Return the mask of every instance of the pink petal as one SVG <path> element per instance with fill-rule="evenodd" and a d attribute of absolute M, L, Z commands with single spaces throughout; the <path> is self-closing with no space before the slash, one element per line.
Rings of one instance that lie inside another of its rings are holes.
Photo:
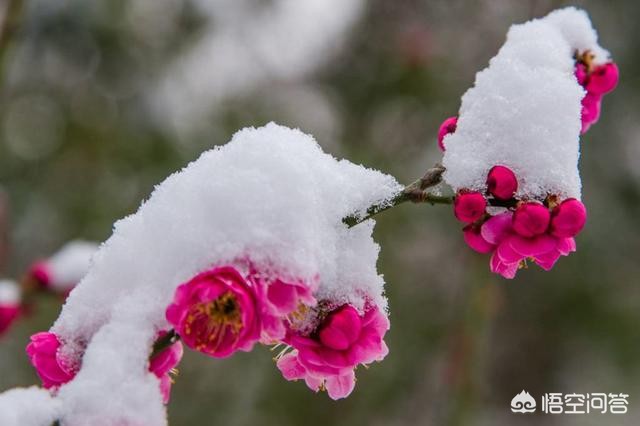
<path fill-rule="evenodd" d="M 336 400 L 349 396 L 353 390 L 355 386 L 355 374 L 353 370 L 348 373 L 343 375 L 337 376 L 331 376 L 326 379 L 325 386 L 327 390 L 328 394 L 331 399 Z"/>
<path fill-rule="evenodd" d="M 547 271 L 551 270 L 559 258 L 561 254 L 557 251 L 552 251 L 535 257 L 535 262 L 543 269 Z"/>
<path fill-rule="evenodd" d="M 305 378 L 306 374 L 306 370 L 298 361 L 297 352 L 293 351 L 279 358 L 276 364 L 278 369 L 280 370 L 284 378 L 289 381 Z"/>
<path fill-rule="evenodd" d="M 558 240 L 558 242 L 557 249 L 561 255 L 567 256 L 569 254 L 576 251 L 576 246 L 575 239 L 573 238 L 562 238 Z"/>
<path fill-rule="evenodd" d="M 498 245 L 506 236 L 510 234 L 512 218 L 512 213 L 508 211 L 492 217 L 483 224 L 481 228 L 481 235 L 484 240 L 493 245 Z"/>
<path fill-rule="evenodd" d="M 555 249 L 557 244 L 556 239 L 546 234 L 531 238 L 527 238 L 517 235 L 513 235 L 507 240 L 513 250 L 525 257 L 532 257 L 547 253 Z"/>
<path fill-rule="evenodd" d="M 506 264 L 500 261 L 498 256 L 495 252 L 490 259 L 490 270 L 495 273 L 499 274 L 505 278 L 509 279 L 513 279 L 517 272 L 519 267 L 519 263 Z"/>
<path fill-rule="evenodd" d="M 474 229 L 472 225 L 467 225 L 463 230 L 463 236 L 464 240 L 470 248 L 477 252 L 485 254 L 491 252 L 495 246 L 484 239 L 481 234 L 480 229 Z"/>
<path fill-rule="evenodd" d="M 515 263 L 519 263 L 524 257 L 524 256 L 514 250 L 511 246 L 509 240 L 505 240 L 497 248 L 495 253 L 501 262 L 507 264 Z"/>

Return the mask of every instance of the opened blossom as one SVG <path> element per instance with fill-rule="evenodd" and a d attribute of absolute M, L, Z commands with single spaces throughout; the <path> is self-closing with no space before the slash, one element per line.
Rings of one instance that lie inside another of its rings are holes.
<path fill-rule="evenodd" d="M 183 346 L 180 341 L 176 341 L 160 352 L 151 357 L 149 363 L 149 371 L 158 377 L 160 381 L 160 389 L 163 399 L 163 403 L 167 404 L 169 402 L 172 383 L 172 379 L 170 374 L 180 361 L 183 355 Z"/>
<path fill-rule="evenodd" d="M 61 342 L 55 334 L 50 332 L 40 332 L 31 336 L 30 341 L 26 348 L 26 351 L 32 364 L 35 368 L 38 375 L 42 381 L 44 387 L 48 389 L 57 387 L 71 380 L 76 374 L 78 367 L 77 361 L 69 357 L 64 355 L 60 352 Z"/>
<path fill-rule="evenodd" d="M 492 272 L 497 273 L 506 278 L 514 278 L 518 270 L 525 265 L 526 260 L 532 261 L 547 271 L 551 269 L 559 258 L 576 250 L 574 238 L 559 238 L 546 233 L 528 237 L 518 234 L 513 228 L 513 212 L 507 211 L 490 218 L 481 226 L 480 236 L 484 242 L 492 247 L 492 255 L 490 261 L 490 268 Z"/>
<path fill-rule="evenodd" d="M 214 357 L 227 357 L 238 350 L 247 351 L 251 350 L 260 337 L 261 331 L 260 315 L 255 286 L 235 268 L 231 266 L 213 268 L 199 274 L 176 289 L 173 302 L 166 310 L 166 317 L 187 346 Z"/>
<path fill-rule="evenodd" d="M 388 349 L 383 339 L 386 332 L 389 328 L 389 320 L 375 305 L 367 307 L 364 314 L 360 314 L 352 305 L 346 304 L 330 312 L 312 334 L 304 335 L 290 331 L 284 341 L 295 350 L 279 358 L 277 365 L 286 380 L 303 379 L 309 388 L 315 391 L 326 390 L 333 400 L 347 397 L 353 390 L 355 385 L 355 368 L 361 364 L 365 365 L 375 361 L 380 361 L 388 354 Z"/>
<path fill-rule="evenodd" d="M 263 279 L 258 276 L 254 279 L 259 289 L 260 308 L 262 328 L 262 342 L 267 344 L 276 342 L 284 338 L 286 333 L 286 325 L 288 320 L 288 316 L 304 306 L 311 307 L 316 305 L 316 301 L 312 293 L 313 286 L 301 281 L 286 281 L 281 279 L 269 280 Z"/>

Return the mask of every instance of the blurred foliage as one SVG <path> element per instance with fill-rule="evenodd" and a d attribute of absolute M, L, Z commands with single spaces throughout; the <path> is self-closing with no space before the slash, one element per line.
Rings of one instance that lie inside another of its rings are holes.
<path fill-rule="evenodd" d="M 376 236 L 382 247 L 379 267 L 388 282 L 392 327 L 387 337 L 391 353 L 383 363 L 358 372 L 358 387 L 349 399 L 337 402 L 309 392 L 302 383 L 287 383 L 281 378 L 266 347 L 225 360 L 212 360 L 194 352 L 185 355 L 169 406 L 170 424 L 281 425 L 391 425 L 640 424 L 640 413 L 634 406 L 640 391 L 640 285 L 640 171 L 640 127 L 636 112 L 640 101 L 640 33 L 636 30 L 640 4 L 633 1 L 598 2 L 594 0 L 575 2 L 589 11 L 603 43 L 621 67 L 620 87 L 605 99 L 601 121 L 583 138 L 581 169 L 590 222 L 578 239 L 579 252 L 561 260 L 550 274 L 531 267 L 512 282 L 490 275 L 486 259 L 465 248 L 458 225 L 447 207 L 403 206 L 379 217 Z M 197 40 L 206 19 L 191 2 L 171 1 L 170 15 L 131 15 L 134 0 L 59 1 L 25 1 L 20 24 L 3 56 L 0 107 L 0 182 L 8 197 L 10 248 L 4 275 L 18 277 L 33 260 L 47 255 L 72 238 L 107 239 L 114 221 L 131 213 L 164 177 L 197 157 L 201 151 L 226 142 L 235 130 L 274 120 L 313 133 L 325 150 L 410 181 L 441 158 L 434 139 L 440 121 L 456 112 L 460 97 L 499 48 L 510 24 L 543 15 L 567 1 L 370 1 L 338 52 L 332 54 L 321 68 L 301 79 L 275 81 L 226 101 L 186 134 L 175 132 L 152 114 L 145 96 L 150 84 L 185 47 Z M 546 392 L 623 392 L 631 394 L 628 416 L 585 416 L 513 415 L 508 408 L 511 398 L 523 388 L 537 397 Z M 30 333 L 48 328 L 59 310 L 60 300 L 48 299 L 0 342 L 0 390 L 38 382 L 22 351 Z M 153 24 L 155 19 L 171 19 L 171 25 Z"/>

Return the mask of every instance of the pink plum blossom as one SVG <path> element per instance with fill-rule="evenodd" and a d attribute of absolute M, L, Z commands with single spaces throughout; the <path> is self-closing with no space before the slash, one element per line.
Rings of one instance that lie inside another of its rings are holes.
<path fill-rule="evenodd" d="M 259 295 L 261 311 L 262 333 L 262 342 L 267 344 L 276 342 L 285 338 L 287 316 L 300 308 L 301 305 L 312 307 L 316 305 L 316 301 L 312 293 L 312 287 L 301 281 L 295 282 L 289 282 L 279 279 L 268 281 L 258 277 L 254 279 L 259 289 Z"/>
<path fill-rule="evenodd" d="M 26 351 L 32 364 L 36 369 L 38 375 L 42 381 L 44 387 L 48 389 L 52 388 L 56 388 L 69 381 L 75 376 L 78 368 L 77 362 L 62 355 L 59 350 L 61 346 L 61 343 L 56 335 L 50 332 L 40 332 L 31 336 L 30 341 L 26 348 Z"/>
<path fill-rule="evenodd" d="M 454 116 L 446 119 L 441 125 L 438 132 L 438 146 L 444 153 L 445 149 L 444 140 L 445 136 L 456 131 L 458 116 Z"/>
<path fill-rule="evenodd" d="M 513 214 L 510 210 L 490 218 L 482 225 L 481 236 L 487 243 L 495 246 L 490 262 L 491 271 L 509 279 L 514 278 L 519 268 L 523 266 L 527 258 L 546 270 L 550 270 L 561 255 L 565 256 L 576 250 L 574 238 L 559 238 L 546 233 L 527 238 L 514 232 L 512 226 Z"/>
<path fill-rule="evenodd" d="M 166 309 L 166 317 L 187 346 L 214 357 L 227 357 L 238 350 L 249 351 L 259 339 L 261 331 L 259 308 L 254 286 L 233 266 L 214 267 L 199 274 L 176 289 L 173 303 Z"/>
<path fill-rule="evenodd" d="M 488 173 L 487 180 L 487 189 L 489 193 L 499 200 L 508 200 L 512 198 L 517 190 L 518 186 L 517 178 L 512 170 L 505 166 L 497 165 L 492 167 Z"/>
<path fill-rule="evenodd" d="M 170 373 L 177 365 L 180 361 L 183 355 L 183 346 L 180 341 L 176 341 L 151 358 L 149 364 L 149 371 L 158 377 L 160 381 L 160 388 L 164 404 L 169 403 L 172 381 Z"/>
<path fill-rule="evenodd" d="M 551 215 L 551 224 L 550 226 L 551 234 L 560 238 L 568 238 L 576 236 L 583 228 L 586 222 L 587 213 L 584 204 L 580 201 L 574 198 L 570 198 L 565 200 L 559 205 L 554 208 Z"/>
<path fill-rule="evenodd" d="M 515 232 L 524 237 L 533 237 L 545 233 L 549 225 L 550 219 L 550 213 L 548 208 L 541 203 L 535 202 L 527 202 L 519 205 L 513 215 L 512 225 Z"/>
<path fill-rule="evenodd" d="M 485 198 L 481 193 L 477 192 L 460 191 L 455 198 L 454 203 L 454 214 L 457 219 L 463 222 L 468 223 L 474 222 L 479 219 L 484 215 L 487 203 Z"/>
<path fill-rule="evenodd" d="M 383 338 L 389 327 L 389 320 L 376 306 L 368 306 L 363 316 L 351 305 L 346 304 L 330 312 L 314 332 L 307 336 L 293 332 L 288 334 L 284 341 L 295 349 L 280 358 L 277 364 L 286 380 L 304 379 L 309 388 L 316 391 L 325 389 L 333 400 L 347 397 L 352 391 L 355 385 L 354 369 L 361 364 L 368 364 L 374 361 L 380 361 L 389 353 Z"/>

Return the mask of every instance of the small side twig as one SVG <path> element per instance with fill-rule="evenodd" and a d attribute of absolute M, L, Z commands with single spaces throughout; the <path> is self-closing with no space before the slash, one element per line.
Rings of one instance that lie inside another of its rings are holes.
<path fill-rule="evenodd" d="M 393 199 L 377 204 L 372 205 L 366 211 L 364 215 L 351 215 L 343 218 L 343 222 L 349 227 L 352 227 L 367 220 L 380 213 L 394 207 L 409 201 L 413 203 L 428 203 L 432 205 L 439 204 L 451 204 L 453 201 L 453 197 L 440 195 L 427 191 L 430 188 L 439 184 L 442 180 L 442 175 L 446 169 L 441 164 L 437 164 L 431 168 L 420 178 L 408 185 L 397 195 Z"/>

